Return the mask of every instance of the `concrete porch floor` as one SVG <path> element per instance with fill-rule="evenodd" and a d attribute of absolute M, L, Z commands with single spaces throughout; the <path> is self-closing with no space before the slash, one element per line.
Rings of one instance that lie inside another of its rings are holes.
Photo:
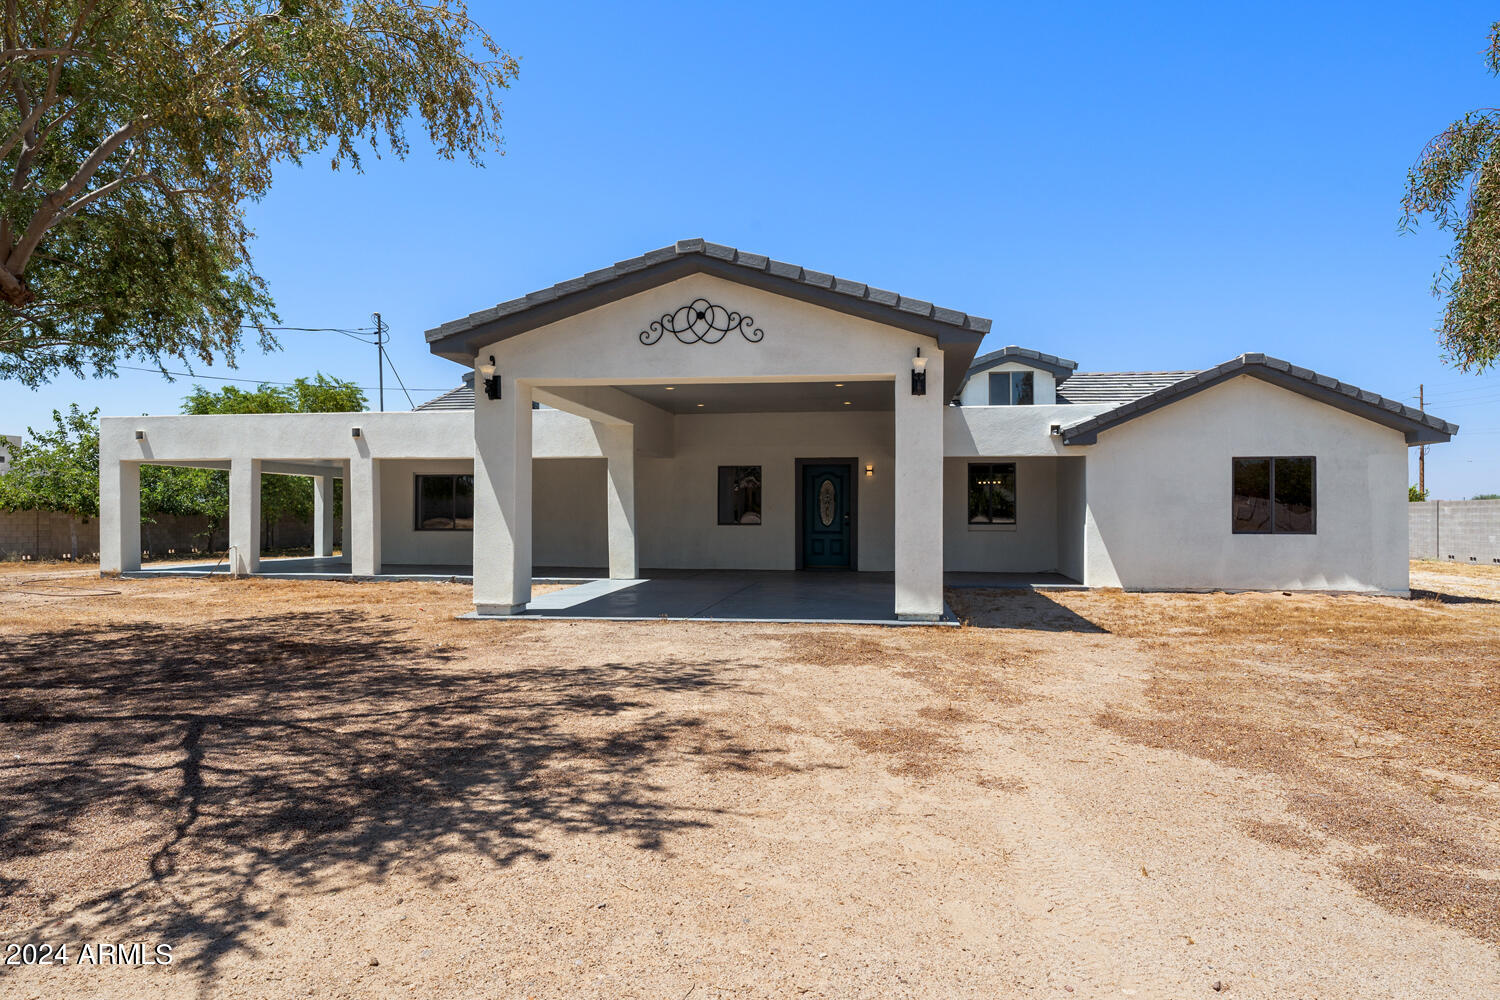
<path fill-rule="evenodd" d="M 912 622 L 895 619 L 893 574 L 885 573 L 703 570 L 647 570 L 639 580 L 610 580 L 601 568 L 537 567 L 533 574 L 536 583 L 571 583 L 575 586 L 536 596 L 522 614 L 492 617 L 544 619 L 684 620 L 956 625 L 950 611 L 938 622 Z M 258 576 L 274 579 L 348 579 L 351 574 L 350 562 L 340 557 L 262 558 Z M 1079 584 L 1058 574 L 949 573 L 945 582 L 952 587 L 991 587 L 1013 589 L 1075 589 Z M 472 583 L 470 565 L 387 565 L 376 579 Z M 225 564 L 199 563 L 151 565 L 122 575 L 137 578 L 224 575 Z"/>

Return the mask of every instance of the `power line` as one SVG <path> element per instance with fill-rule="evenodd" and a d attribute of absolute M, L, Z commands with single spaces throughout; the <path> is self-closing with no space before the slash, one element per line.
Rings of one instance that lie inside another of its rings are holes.
<path fill-rule="evenodd" d="M 208 380 L 245 383 L 262 385 L 295 386 L 296 382 L 290 382 L 260 379 L 240 378 L 198 375 L 190 372 L 176 372 L 159 369 L 124 365 L 116 367 L 128 370 L 180 377 L 192 380 Z M 447 389 L 420 388 L 414 391 L 425 392 L 447 392 Z M 354 386 L 363 391 L 374 391 L 374 387 L 364 386 Z"/>

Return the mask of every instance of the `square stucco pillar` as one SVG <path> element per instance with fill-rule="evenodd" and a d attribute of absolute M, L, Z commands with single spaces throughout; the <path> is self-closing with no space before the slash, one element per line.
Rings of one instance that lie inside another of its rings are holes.
<path fill-rule="evenodd" d="M 490 400 L 476 393 L 473 570 L 475 610 L 480 614 L 512 614 L 523 610 L 531 598 L 532 552 L 532 391 L 507 379 L 502 382 L 503 399 Z"/>
<path fill-rule="evenodd" d="M 141 565 L 140 463 L 126 462 L 102 456 L 100 474 L 100 567 L 102 574 L 139 570 Z"/>
<path fill-rule="evenodd" d="M 351 482 L 350 462 L 346 461 L 342 463 L 342 483 L 343 511 L 341 522 L 341 532 L 340 549 L 343 560 L 351 560 L 352 545 L 351 540 L 351 521 L 349 501 Z"/>
<path fill-rule="evenodd" d="M 351 549 L 346 554 L 351 562 L 351 573 L 356 576 L 376 576 L 382 572 L 381 534 L 381 468 L 378 460 L 368 457 L 351 460 L 344 501 L 345 512 Z"/>
<path fill-rule="evenodd" d="M 595 421 L 594 429 L 606 461 L 606 503 L 607 511 L 609 575 L 610 579 L 636 579 L 638 572 L 638 549 L 635 512 L 634 441 L 634 427 L 630 425 L 602 424 Z"/>
<path fill-rule="evenodd" d="M 261 526 L 261 459 L 232 458 L 229 479 L 229 544 L 231 549 L 230 574 L 236 576 L 258 573 L 260 558 Z"/>
<path fill-rule="evenodd" d="M 926 395 L 912 395 L 910 370 L 898 372 L 895 382 L 894 573 L 896 616 L 908 620 L 939 620 L 943 612 L 943 519 L 942 515 L 944 386 L 942 352 L 933 349 L 926 368 Z"/>
<path fill-rule="evenodd" d="M 331 557 L 334 541 L 334 515 L 333 477 L 329 476 L 312 476 L 314 492 L 313 553 L 315 557 Z"/>

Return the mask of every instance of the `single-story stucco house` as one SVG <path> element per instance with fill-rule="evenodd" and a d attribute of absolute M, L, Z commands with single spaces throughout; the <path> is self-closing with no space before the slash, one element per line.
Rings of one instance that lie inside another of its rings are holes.
<path fill-rule="evenodd" d="M 1261 354 L 1244 354 L 1205 371 L 1081 373 L 1073 361 L 1017 346 L 975 356 L 991 321 L 835 276 L 699 240 L 686 240 L 431 329 L 430 350 L 467 368 L 463 386 L 409 413 L 116 417 L 101 420 L 101 570 L 140 569 L 139 467 L 146 462 L 229 469 L 233 571 L 252 574 L 259 568 L 259 479 L 265 473 L 316 477 L 318 553 L 332 551 L 331 480 L 347 483 L 344 550 L 349 574 L 368 577 L 408 564 L 472 565 L 474 607 L 480 615 L 522 613 L 532 599 L 533 566 L 597 567 L 612 580 L 638 579 L 645 568 L 745 571 L 837 569 L 887 575 L 896 618 L 930 620 L 943 613 L 945 574 L 1056 574 L 1086 586 L 1137 589 L 1306 589 L 1407 593 L 1407 447 L 1448 440 L 1458 428 L 1403 404 Z"/>

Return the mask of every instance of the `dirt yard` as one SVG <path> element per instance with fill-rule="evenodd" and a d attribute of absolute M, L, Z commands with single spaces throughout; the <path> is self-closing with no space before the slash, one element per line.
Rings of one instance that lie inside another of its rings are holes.
<path fill-rule="evenodd" d="M 0 996 L 303 997 L 1207 997 L 1396 998 L 1500 996 L 1500 570 L 1414 564 L 1415 598 L 952 591 L 964 629 L 454 621 L 469 595 L 464 586 L 205 580 L 107 581 L 72 571 L 0 577 L 0 944 L 68 944 L 70 965 L 0 966 Z M 83 945 L 172 945 L 172 965 L 76 965 Z"/>

